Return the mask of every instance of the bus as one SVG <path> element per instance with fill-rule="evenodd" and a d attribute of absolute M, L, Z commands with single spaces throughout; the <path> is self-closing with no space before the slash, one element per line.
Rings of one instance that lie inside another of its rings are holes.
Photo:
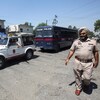
<path fill-rule="evenodd" d="M 62 48 L 64 48 L 72 45 L 73 41 L 78 37 L 78 33 L 76 29 L 71 29 L 58 26 L 40 26 L 36 28 L 36 32 L 34 40 L 35 40 L 35 46 L 40 48 L 42 50 L 55 50 L 57 52 Z"/>

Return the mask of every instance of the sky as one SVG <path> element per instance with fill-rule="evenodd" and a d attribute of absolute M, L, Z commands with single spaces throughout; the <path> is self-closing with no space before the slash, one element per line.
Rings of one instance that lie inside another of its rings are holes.
<path fill-rule="evenodd" d="M 40 23 L 44 22 L 45 24 L 46 20 L 48 25 L 52 25 L 53 20 L 55 17 L 56 14 L 57 18 L 57 22 L 58 20 L 57 26 L 68 27 L 70 24 L 72 27 L 76 26 L 78 28 L 83 27 L 87 27 L 90 31 L 94 31 L 94 24 L 96 21 L 96 20 L 100 19 L 100 0 L 0 0 L 0 19 L 5 20 L 5 27 L 10 26 L 8 25 L 25 24 L 23 23 L 28 22 L 30 23 L 35 27 Z"/>

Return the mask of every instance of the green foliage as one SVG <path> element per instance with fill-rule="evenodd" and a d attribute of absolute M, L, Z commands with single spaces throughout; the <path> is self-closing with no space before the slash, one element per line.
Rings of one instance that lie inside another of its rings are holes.
<path fill-rule="evenodd" d="M 95 20 L 97 21 L 94 23 L 94 31 L 96 32 L 100 32 L 100 19 L 99 20 Z"/>
<path fill-rule="evenodd" d="M 47 23 L 41 22 L 43 23 L 39 23 L 33 31 L 34 36 L 36 33 L 36 28 L 39 26 L 47 26 Z"/>
<path fill-rule="evenodd" d="M 95 36 L 95 35 L 92 31 L 90 32 L 89 33 L 89 37 L 91 38 Z"/>
<path fill-rule="evenodd" d="M 77 29 L 75 25 L 74 27 L 72 28 L 76 30 Z"/>
<path fill-rule="evenodd" d="M 36 32 L 34 28 L 33 33 L 35 37 Z"/>
<path fill-rule="evenodd" d="M 41 22 L 43 23 L 39 23 L 37 26 L 37 27 L 40 26 L 47 26 L 47 23 Z"/>
<path fill-rule="evenodd" d="M 70 29 L 72 29 L 72 26 L 70 25 L 67 27 Z"/>

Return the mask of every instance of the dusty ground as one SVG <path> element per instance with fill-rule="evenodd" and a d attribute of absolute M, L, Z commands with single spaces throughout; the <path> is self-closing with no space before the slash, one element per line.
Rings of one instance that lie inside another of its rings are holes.
<path fill-rule="evenodd" d="M 21 59 L 19 59 L 8 62 L 6 68 L 0 70 L 0 100 L 100 100 L 100 63 L 97 69 L 94 69 L 93 75 L 92 78 L 92 91 L 89 93 L 82 92 L 80 96 L 76 96 L 74 93 L 75 89 L 74 79 L 73 72 L 74 61 L 74 57 L 72 58 L 71 59 L 67 67 L 64 63 L 65 63 L 64 59 L 65 59 L 67 55 L 69 50 L 63 50 L 58 53 L 48 52 L 43 52 L 37 51 L 35 52 L 35 56 L 32 60 L 28 61 L 25 61 Z M 100 48 L 100 45 L 97 46 Z"/>

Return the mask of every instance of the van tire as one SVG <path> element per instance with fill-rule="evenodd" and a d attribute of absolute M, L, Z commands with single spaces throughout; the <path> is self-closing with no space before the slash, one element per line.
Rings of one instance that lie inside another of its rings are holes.
<path fill-rule="evenodd" d="M 28 50 L 25 55 L 26 60 L 29 60 L 33 58 L 33 53 L 35 53 L 31 50 Z"/>
<path fill-rule="evenodd" d="M 0 69 L 2 69 L 4 67 L 5 63 L 5 59 L 2 57 L 0 57 Z"/>

